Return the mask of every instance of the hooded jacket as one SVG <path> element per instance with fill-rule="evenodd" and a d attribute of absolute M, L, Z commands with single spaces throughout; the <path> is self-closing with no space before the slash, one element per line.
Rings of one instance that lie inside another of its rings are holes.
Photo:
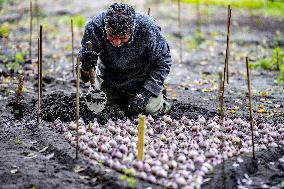
<path fill-rule="evenodd" d="M 140 91 L 143 87 L 153 94 L 153 96 L 158 96 L 162 88 L 165 79 L 169 73 L 172 61 L 171 58 L 169 45 L 161 33 L 161 29 L 152 17 L 139 13 L 135 12 L 135 22 L 133 32 L 130 41 L 119 47 L 115 47 L 107 40 L 106 35 L 104 20 L 106 12 L 104 12 L 89 21 L 85 27 L 85 31 L 81 43 L 82 46 L 79 52 L 80 53 L 86 50 L 86 42 L 91 41 L 93 45 L 93 49 L 97 54 L 99 59 L 96 71 L 98 76 L 104 80 L 107 84 L 116 89 L 127 91 L 134 94 Z"/>

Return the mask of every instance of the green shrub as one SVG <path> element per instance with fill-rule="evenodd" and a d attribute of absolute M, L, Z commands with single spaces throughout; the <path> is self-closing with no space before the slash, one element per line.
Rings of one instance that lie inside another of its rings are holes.
<path fill-rule="evenodd" d="M 274 66 L 276 70 L 280 70 L 281 65 L 283 68 L 284 66 L 284 54 L 281 48 L 278 47 L 274 49 L 274 52 L 272 56 L 272 62 L 273 68 Z"/>
<path fill-rule="evenodd" d="M 0 27 L 0 37 L 8 37 L 10 33 L 10 26 L 8 22 L 3 23 Z"/>
<path fill-rule="evenodd" d="M 75 15 L 74 22 L 74 26 L 78 28 L 79 29 L 81 29 L 86 23 L 86 18 L 85 17 L 81 15 L 77 15 L 76 17 Z"/>
<path fill-rule="evenodd" d="M 20 53 L 16 53 L 15 56 L 15 61 L 18 62 L 23 62 L 24 60 L 23 55 Z"/>
<path fill-rule="evenodd" d="M 276 79 L 279 81 L 284 81 L 284 54 L 283 50 L 279 47 L 276 47 L 274 50 L 272 55 L 270 59 L 268 58 L 259 59 L 259 60 L 252 64 L 250 64 L 250 67 L 253 69 L 257 69 L 272 70 L 279 71 L 276 73 L 280 76 Z"/>

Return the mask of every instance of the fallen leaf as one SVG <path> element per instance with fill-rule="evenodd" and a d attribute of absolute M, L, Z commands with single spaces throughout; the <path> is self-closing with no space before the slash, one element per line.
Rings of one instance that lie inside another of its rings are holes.
<path fill-rule="evenodd" d="M 268 94 L 268 92 L 266 91 L 260 91 L 259 94 L 261 97 L 266 97 Z"/>
<path fill-rule="evenodd" d="M 46 159 L 50 159 L 54 157 L 54 153 L 52 153 L 46 156 L 45 157 Z"/>
<path fill-rule="evenodd" d="M 269 112 L 265 109 L 258 109 L 257 112 L 260 113 L 267 113 Z"/>
<path fill-rule="evenodd" d="M 18 172 L 18 169 L 13 169 L 9 172 L 12 174 L 14 174 Z"/>
<path fill-rule="evenodd" d="M 77 173 L 81 172 L 86 169 L 84 168 L 83 168 L 79 165 L 75 165 L 75 167 L 73 169 L 74 172 Z"/>
<path fill-rule="evenodd" d="M 278 104 L 273 105 L 276 107 L 274 108 L 279 108 L 281 106 Z"/>
<path fill-rule="evenodd" d="M 259 105 L 258 108 L 260 109 L 264 109 L 266 107 L 263 105 Z"/>
<path fill-rule="evenodd" d="M 206 93 L 210 92 L 210 89 L 204 88 L 206 89 L 202 89 L 203 94 L 204 93 Z"/>
<path fill-rule="evenodd" d="M 29 153 L 25 156 L 30 159 L 37 157 L 37 155 L 32 152 L 30 153 Z"/>
<path fill-rule="evenodd" d="M 39 153 L 41 153 L 47 150 L 49 146 L 47 144 L 47 146 L 40 150 Z"/>
<path fill-rule="evenodd" d="M 90 177 L 88 176 L 83 176 L 79 175 L 79 178 L 83 180 L 90 180 Z"/>

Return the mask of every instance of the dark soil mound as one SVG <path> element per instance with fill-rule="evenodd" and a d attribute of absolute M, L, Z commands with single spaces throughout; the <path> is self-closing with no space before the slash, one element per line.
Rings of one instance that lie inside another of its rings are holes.
<path fill-rule="evenodd" d="M 76 94 L 74 93 L 69 94 L 63 91 L 55 91 L 43 97 L 42 102 L 42 114 L 43 120 L 47 121 L 52 122 L 58 118 L 63 121 L 66 122 L 74 121 L 76 119 L 75 115 L 76 111 Z M 86 99 L 84 97 L 80 97 L 80 117 L 87 123 L 94 120 L 96 117 L 100 124 L 106 124 L 108 119 L 114 119 L 112 120 L 120 119 L 124 119 L 126 118 L 123 112 L 118 106 L 106 106 L 103 111 L 96 114 L 89 110 L 86 104 Z"/>

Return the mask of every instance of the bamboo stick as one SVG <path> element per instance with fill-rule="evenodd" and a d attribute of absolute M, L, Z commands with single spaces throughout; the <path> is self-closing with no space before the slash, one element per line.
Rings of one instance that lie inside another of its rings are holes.
<path fill-rule="evenodd" d="M 73 19 L 71 19 L 71 31 L 72 45 L 72 68 L 73 78 L 75 76 L 74 71 L 75 67 L 74 56 L 74 32 L 73 23 Z"/>
<path fill-rule="evenodd" d="M 205 19 L 207 24 L 208 22 L 209 24 L 209 4 L 208 0 L 205 1 L 205 6 L 206 10 L 205 13 L 206 19 Z"/>
<path fill-rule="evenodd" d="M 179 36 L 179 45 L 180 55 L 179 53 L 180 57 L 180 63 L 182 63 L 182 57 L 183 59 L 182 52 L 182 28 L 181 13 L 181 4 L 180 0 L 177 1 L 178 7 L 178 20 Z"/>
<path fill-rule="evenodd" d="M 14 102 L 13 107 L 14 118 L 18 120 L 22 119 L 23 117 L 23 108 L 20 101 L 20 96 L 22 95 L 24 82 L 24 76 L 22 75 L 19 76 L 19 81 L 18 86 L 15 92 L 16 96 L 16 102 Z"/>
<path fill-rule="evenodd" d="M 201 17 L 200 8 L 200 4 L 199 0 L 197 0 L 196 5 L 196 19 L 197 17 L 196 22 L 197 32 L 201 32 Z"/>
<path fill-rule="evenodd" d="M 224 118 L 224 100 L 225 86 L 226 70 L 226 61 L 225 63 L 223 73 L 223 77 L 222 75 L 223 79 L 220 81 L 222 81 L 221 90 L 220 105 L 220 120 L 221 124 L 223 124 Z"/>
<path fill-rule="evenodd" d="M 39 11 L 38 0 L 35 0 L 35 9 L 36 21 L 37 27 L 39 24 Z"/>
<path fill-rule="evenodd" d="M 144 141 L 145 125 L 145 116 L 143 115 L 139 115 L 138 128 L 138 146 L 137 144 L 138 151 L 138 159 L 139 161 L 143 161 L 144 155 Z"/>
<path fill-rule="evenodd" d="M 227 84 L 229 84 L 229 70 L 228 72 L 229 68 L 228 70 L 229 65 L 228 67 L 229 59 L 229 55 L 230 47 L 229 49 L 230 33 L 231 17 L 231 11 L 232 11 L 230 7 L 230 5 L 228 5 L 228 15 L 227 30 L 227 37 L 226 56 L 225 60 L 226 68 L 226 72 Z"/>
<path fill-rule="evenodd" d="M 220 121 L 222 133 L 223 134 L 221 140 L 222 144 L 221 148 L 222 158 L 222 166 L 223 188 L 227 188 L 225 186 L 226 181 L 225 172 L 225 161 L 223 153 L 224 153 L 224 143 L 225 139 L 224 132 L 225 131 L 224 126 L 224 110 L 223 105 L 224 107 L 223 94 L 223 77 L 222 73 L 219 73 L 219 91 L 220 107 Z"/>
<path fill-rule="evenodd" d="M 41 103 L 40 90 L 41 92 L 40 88 L 41 84 L 40 86 L 40 39 L 38 36 L 38 105 L 37 120 L 38 124 L 40 121 L 40 109 L 41 105 L 40 101 Z"/>
<path fill-rule="evenodd" d="M 32 50 L 32 32 L 33 28 L 32 27 L 33 16 L 32 5 L 32 0 L 30 0 L 30 31 L 29 46 L 29 58 L 32 59 L 32 54 L 31 56 Z"/>
<path fill-rule="evenodd" d="M 40 72 L 39 78 L 40 76 L 40 96 L 42 99 L 42 63 L 43 61 L 42 56 L 43 58 L 42 51 L 43 49 L 42 44 L 42 40 L 43 42 L 42 37 L 42 32 L 43 28 L 41 24 L 40 27 L 40 36 L 39 40 L 40 38 L 40 44 L 39 42 L 40 46 L 40 51 L 39 56 L 40 54 L 39 58 L 40 62 L 39 60 L 40 71 L 39 74 Z"/>
<path fill-rule="evenodd" d="M 219 73 L 219 82 L 220 82 L 219 86 L 220 84 L 219 88 L 220 86 L 219 91 L 219 98 L 220 102 L 219 106 L 220 110 L 219 115 L 220 113 L 220 119 L 221 123 L 220 121 L 221 125 L 223 123 L 224 115 L 224 106 L 223 91 L 223 78 L 222 73 Z"/>
<path fill-rule="evenodd" d="M 25 76 L 21 75 L 19 77 L 18 89 L 17 87 L 16 94 L 16 101 L 18 104 L 20 96 L 22 95 L 24 82 L 24 77 Z"/>
<path fill-rule="evenodd" d="M 76 131 L 77 135 L 76 144 L 76 159 L 78 158 L 79 144 L 79 132 L 78 134 L 79 126 L 79 116 L 80 118 L 79 111 L 79 102 L 80 98 L 79 100 L 80 83 L 80 69 L 79 67 L 80 59 L 81 58 L 77 57 L 77 68 L 76 66 L 77 77 L 76 94 L 76 122 L 77 126 Z"/>
<path fill-rule="evenodd" d="M 252 105 L 251 88 L 250 72 L 249 69 L 249 62 L 248 57 L 246 57 L 246 61 L 247 77 L 248 91 L 249 107 L 249 115 L 251 131 L 252 143 L 253 152 L 252 156 L 253 154 L 253 159 L 256 159 L 255 153 L 254 138 L 253 120 L 252 111 Z"/>

